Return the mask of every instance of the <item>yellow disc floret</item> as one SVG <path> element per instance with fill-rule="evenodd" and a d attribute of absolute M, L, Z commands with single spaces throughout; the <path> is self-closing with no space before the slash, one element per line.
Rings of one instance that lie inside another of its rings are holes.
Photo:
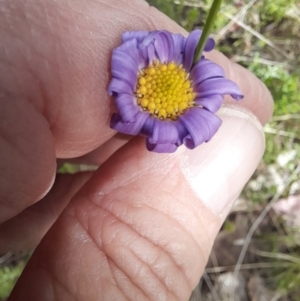
<path fill-rule="evenodd" d="M 183 112 L 194 105 L 195 94 L 192 88 L 192 82 L 188 79 L 188 75 L 184 69 L 173 62 L 165 64 L 155 61 L 153 64 L 141 71 L 138 77 L 137 88 L 136 93 L 138 105 L 144 110 L 146 110 L 161 120 L 168 119 L 176 120 Z"/>

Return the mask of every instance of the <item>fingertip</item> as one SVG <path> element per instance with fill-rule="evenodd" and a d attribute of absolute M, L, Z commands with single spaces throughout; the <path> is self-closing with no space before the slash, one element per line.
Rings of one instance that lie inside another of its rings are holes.
<path fill-rule="evenodd" d="M 76 193 L 89 179 L 93 174 L 90 172 L 85 172 L 72 175 L 68 174 L 60 174 L 56 177 L 54 185 L 46 196 L 39 202 L 27 208 L 16 216 L 8 220 L 0 225 L 0 254 L 8 252 L 17 252 L 35 249 L 46 233 L 56 220 L 62 211 Z"/>
<path fill-rule="evenodd" d="M 209 143 L 202 145 L 195 150 L 184 152 L 188 163 L 183 165 L 183 171 L 189 183 L 201 202 L 205 204 L 212 212 L 224 218 L 229 212 L 234 202 L 257 167 L 263 155 L 265 144 L 263 128 L 258 119 L 249 111 L 243 108 L 227 105 L 220 109 L 218 113 L 219 117 L 224 121 L 219 130 Z"/>

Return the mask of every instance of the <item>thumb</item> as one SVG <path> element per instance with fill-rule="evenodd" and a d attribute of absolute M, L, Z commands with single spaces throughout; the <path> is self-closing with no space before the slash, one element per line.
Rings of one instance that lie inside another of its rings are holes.
<path fill-rule="evenodd" d="M 193 151 L 183 150 L 171 155 L 156 154 L 147 152 L 144 147 L 144 142 L 141 138 L 134 139 L 114 154 L 87 183 L 72 201 L 37 249 L 12 293 L 10 300 L 83 300 L 121 301 L 126 300 L 188 300 L 191 292 L 198 282 L 205 267 L 215 237 L 225 217 L 228 213 L 234 201 L 260 161 L 264 148 L 264 139 L 261 125 L 252 115 L 243 109 L 225 107 L 218 113 L 223 120 L 223 126 L 208 144 L 202 145 Z"/>

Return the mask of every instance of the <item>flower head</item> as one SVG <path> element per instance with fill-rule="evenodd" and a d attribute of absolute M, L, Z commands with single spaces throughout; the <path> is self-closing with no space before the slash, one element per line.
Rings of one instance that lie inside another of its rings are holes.
<path fill-rule="evenodd" d="M 204 142 L 209 141 L 221 125 L 221 119 L 214 114 L 220 107 L 223 101 L 223 95 L 228 94 L 238 101 L 243 96 L 236 84 L 225 78 L 223 68 L 202 56 L 198 62 L 193 64 L 194 53 L 201 34 L 201 30 L 195 30 L 186 38 L 179 34 L 172 34 L 166 31 L 137 31 L 125 32 L 122 36 L 122 44 L 113 51 L 111 68 L 112 74 L 112 79 L 108 89 L 109 94 L 115 98 L 115 102 L 119 112 L 112 115 L 111 122 L 111 128 L 123 133 L 131 135 L 141 135 L 147 137 L 146 144 L 148 150 L 163 153 L 174 152 L 182 143 L 188 148 L 192 149 Z M 214 47 L 214 40 L 209 38 L 204 49 L 206 51 L 211 51 Z"/>

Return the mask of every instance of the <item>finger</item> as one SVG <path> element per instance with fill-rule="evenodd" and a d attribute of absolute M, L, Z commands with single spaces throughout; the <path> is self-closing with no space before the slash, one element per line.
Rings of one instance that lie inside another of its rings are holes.
<path fill-rule="evenodd" d="M 120 42 L 120 36 L 125 30 L 146 29 L 144 30 L 166 29 L 172 32 L 187 33 L 168 18 L 153 8 L 149 8 L 146 2 L 137 0 L 127 1 L 87 1 L 73 0 L 71 6 L 69 1 L 34 0 L 30 2 L 18 0 L 11 6 L 11 1 L 5 0 L 1 12 L 0 34 L 3 42 L 0 47 L 1 71 L 0 77 L 1 91 L 0 106 L 7 108 L 1 117 L 0 129 L 1 137 L 6 137 L 0 141 L 1 155 L 0 168 L 8 173 L 2 173 L 0 180 L 1 201 L 2 206 L 0 220 L 9 218 L 40 199 L 51 188 L 55 175 L 55 153 L 57 157 L 68 158 L 81 156 L 91 151 L 115 135 L 108 125 L 112 108 L 111 102 L 106 91 L 109 80 L 110 58 L 111 52 Z M 255 113 L 263 123 L 270 116 L 272 107 L 270 96 L 262 83 L 253 78 L 255 89 L 248 89 L 250 76 L 246 70 L 236 67 L 219 54 L 215 53 L 213 59 L 221 61 L 230 77 L 236 77 L 244 92 L 249 94 L 241 104 Z"/>
<path fill-rule="evenodd" d="M 53 138 L 48 128 L 47 123 L 42 115 L 38 114 L 34 108 L 21 100 L 12 100 L 4 99 L 0 96 L 1 115 L 0 122 L 0 171 L 0 223 L 21 211 L 43 197 L 49 191 L 50 187 L 54 181 L 56 169 L 55 154 L 52 144 Z M 17 124 L 21 119 L 21 124 Z"/>
<path fill-rule="evenodd" d="M 134 139 L 121 149 L 107 161 L 76 196 L 44 239 L 36 251 L 16 286 L 10 300 L 52 300 L 58 296 L 63 300 L 133 300 L 187 300 L 192 290 L 196 285 L 204 268 L 214 240 L 224 217 L 235 199 L 261 159 L 264 148 L 264 139 L 261 125 L 252 115 L 241 109 L 224 108 L 219 112 L 224 124 L 220 130 L 210 142 L 192 151 L 185 150 L 171 155 L 164 155 L 146 152 L 143 139 Z"/>
<path fill-rule="evenodd" d="M 104 163 L 110 156 L 129 141 L 133 138 L 130 136 L 119 133 L 115 135 L 103 144 L 91 152 L 83 156 L 82 156 L 75 158 L 63 160 L 59 161 L 78 164 L 96 165 L 100 165 Z"/>
<path fill-rule="evenodd" d="M 34 249 L 38 244 L 42 238 L 56 220 L 70 200 L 76 193 L 87 181 L 92 176 L 92 172 L 86 172 L 73 175 L 63 174 L 58 175 L 56 179 L 53 187 L 47 195 L 39 202 L 28 208 L 13 218 L 1 224 L 0 225 L 0 254 L 3 254 L 7 252 L 16 252 L 30 250 Z"/>

